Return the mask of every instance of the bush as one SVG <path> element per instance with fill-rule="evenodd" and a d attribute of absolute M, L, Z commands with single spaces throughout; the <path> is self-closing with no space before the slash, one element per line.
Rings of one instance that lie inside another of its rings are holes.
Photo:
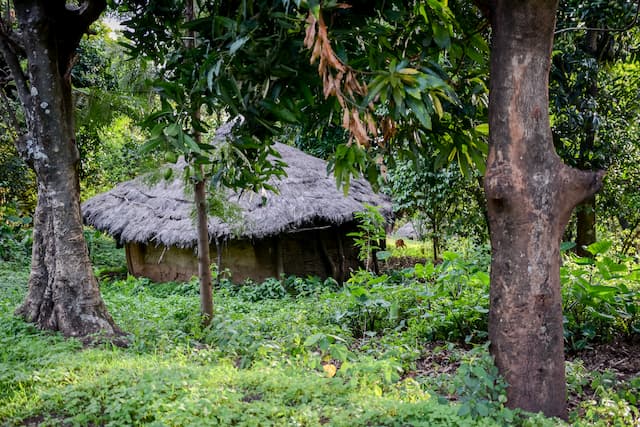
<path fill-rule="evenodd" d="M 32 240 L 32 232 L 30 226 L 32 221 L 31 217 L 20 214 L 14 205 L 0 206 L 0 259 L 25 265 L 29 263 Z"/>
<path fill-rule="evenodd" d="M 607 254 L 612 242 L 604 241 L 594 243 L 587 248 L 595 258 L 580 258 L 572 255 L 561 269 L 561 280 L 563 288 L 565 323 L 565 340 L 569 349 L 578 350 L 585 348 L 592 342 L 607 341 L 618 335 L 628 335 L 640 333 L 640 272 L 630 269 L 626 261 L 616 261 Z"/>

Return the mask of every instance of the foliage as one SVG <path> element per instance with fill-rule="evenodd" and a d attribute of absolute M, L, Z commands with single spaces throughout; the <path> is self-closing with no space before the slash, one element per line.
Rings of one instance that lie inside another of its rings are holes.
<path fill-rule="evenodd" d="M 305 298 L 320 294 L 322 292 L 338 290 L 339 286 L 335 279 L 329 278 L 322 280 L 315 276 L 310 276 L 306 278 L 302 278 L 294 276 L 279 279 L 273 278 L 269 278 L 260 283 L 255 283 L 249 279 L 239 287 L 228 282 L 225 287 L 231 293 L 249 301 L 255 302 L 267 299 L 278 299 L 290 297 L 295 298 Z"/>
<path fill-rule="evenodd" d="M 2 205 L 0 208 L 0 260 L 17 262 L 21 265 L 28 265 L 30 260 L 32 239 L 30 225 L 32 221 L 31 217 L 27 216 L 21 215 L 14 205 Z"/>
<path fill-rule="evenodd" d="M 162 105 L 146 119 L 152 134 L 143 148 L 146 152 L 159 151 L 168 153 L 167 158 L 185 157 L 188 165 L 188 175 L 199 181 L 208 177 L 214 185 L 221 184 L 228 188 L 260 189 L 270 176 L 283 174 L 282 163 L 275 160 L 278 156 L 271 146 L 262 140 L 278 127 L 278 122 L 291 123 L 286 95 L 295 89 L 284 79 L 296 73 L 295 65 L 303 63 L 294 55 L 296 40 L 284 36 L 295 33 L 297 22 L 286 14 L 286 8 L 281 2 L 264 0 L 249 7 L 261 12 L 253 14 L 242 5 L 200 4 L 194 16 L 189 16 L 182 3 L 169 1 L 154 3 L 123 2 L 122 8 L 129 18 L 126 23 L 129 53 L 133 56 L 146 56 L 161 65 L 160 76 L 154 83 Z M 198 136 L 234 117 L 242 117 L 233 133 L 214 144 L 206 134 L 202 142 Z M 201 166 L 207 170 L 202 177 Z"/>
<path fill-rule="evenodd" d="M 590 397 L 582 403 L 580 409 L 584 412 L 584 416 L 579 418 L 577 411 L 571 418 L 572 424 L 577 426 L 596 425 L 625 426 L 637 424 L 640 419 L 640 413 L 637 405 L 640 398 L 640 379 L 636 377 L 627 382 L 618 380 L 613 372 L 606 370 L 602 372 L 596 371 L 588 371 L 581 361 L 567 363 L 568 388 L 571 393 L 580 394 L 591 391 Z"/>
<path fill-rule="evenodd" d="M 640 278 L 636 269 L 630 269 L 625 261 L 618 262 L 606 255 L 612 243 L 608 241 L 599 241 L 586 248 L 594 255 L 595 259 L 572 256 L 570 264 L 564 265 L 561 269 L 561 279 L 563 287 L 563 297 L 565 308 L 565 337 L 568 347 L 575 350 L 583 349 L 595 341 L 607 341 L 618 335 L 630 335 L 640 333 Z"/>
<path fill-rule="evenodd" d="M 10 82 L 4 81 L 0 86 L 0 111 L 3 118 L 0 122 L 0 206 L 15 204 L 26 214 L 30 214 L 34 211 L 36 202 L 35 179 L 35 174 L 20 157 L 16 149 L 16 142 L 20 133 L 20 128 L 23 121 L 21 106 L 17 98 L 12 94 L 13 86 Z M 10 72 L 4 63 L 4 59 L 0 55 L 0 65 L 4 74 L 9 76 Z"/>
<path fill-rule="evenodd" d="M 494 425 L 537 426 L 562 425 L 559 421 L 502 409 L 504 390 L 484 345 L 469 352 L 453 344 L 445 345 L 462 363 L 458 369 L 439 374 L 424 372 L 416 376 L 416 359 L 438 351 L 435 347 L 424 353 L 425 344 L 435 338 L 462 336 L 456 325 L 475 322 L 445 322 L 450 305 L 442 300 L 460 297 L 470 307 L 462 316 L 473 316 L 473 292 L 479 295 L 488 291 L 478 272 L 486 273 L 488 258 L 470 250 L 471 258 L 448 255 L 440 266 L 424 265 L 379 276 L 360 271 L 343 291 L 333 283 L 321 284 L 317 279 L 285 278 L 282 283 L 288 289 L 301 291 L 276 298 L 254 298 L 249 286 L 235 287 L 222 281 L 214 320 L 209 328 L 203 328 L 198 313 L 198 286 L 196 282 L 155 284 L 146 279 L 102 280 L 101 289 L 111 313 L 130 335 L 130 347 L 122 349 L 107 344 L 85 349 L 80 342 L 38 330 L 11 315 L 12 309 L 23 299 L 28 273 L 25 266 L 13 271 L 0 264 L 0 425 L 21 425 L 36 422 L 42 425 L 126 425 L 149 424 L 186 425 L 210 424 L 229 425 L 283 424 L 352 426 L 381 425 L 469 426 Z M 591 387 L 598 392 L 593 401 L 585 400 L 571 418 L 574 425 L 633 424 L 639 416 L 633 406 L 640 396 L 637 379 L 617 383 L 610 375 L 581 372 L 575 363 L 569 365 L 569 390 Z M 105 236 L 93 234 L 91 242 L 93 260 L 101 270 L 125 261 Z M 359 337 L 341 313 L 349 310 L 377 318 L 365 330 L 377 332 Z M 369 300 L 383 299 L 390 304 L 368 304 L 356 288 L 363 288 Z M 432 326 L 439 334 L 425 334 L 425 326 Z M 446 288 L 449 294 L 432 292 L 439 286 Z M 483 415 L 488 407 L 488 417 L 473 418 L 468 415 Z M 442 314 L 422 317 L 427 311 Z M 470 291 L 460 294 L 457 286 Z"/>
<path fill-rule="evenodd" d="M 506 389 L 507 385 L 500 376 L 491 356 L 488 351 L 488 343 L 483 346 L 476 347 L 466 355 L 465 359 L 458 369 L 452 385 L 460 399 L 461 404 L 458 415 L 469 415 L 475 418 L 487 417 L 500 411 L 506 402 Z M 513 422 L 513 420 L 506 419 L 503 421 Z"/>
<path fill-rule="evenodd" d="M 376 184 L 378 172 L 385 172 L 380 155 L 414 156 L 427 146 L 436 144 L 444 161 L 457 160 L 466 173 L 474 163 L 480 170 L 484 163 L 486 130 L 477 126 L 486 122 L 487 80 L 487 44 L 483 36 L 484 27 L 475 9 L 466 2 L 390 2 L 358 3 L 345 7 L 332 3 L 279 0 L 265 0 L 236 4 L 201 3 L 192 22 L 184 15 L 182 2 L 164 0 L 160 2 L 118 2 L 128 20 L 125 24 L 131 54 L 152 59 L 162 66 L 162 79 L 155 84 L 163 106 L 148 120 L 153 129 L 148 150 L 158 149 L 184 155 L 200 164 L 212 165 L 209 143 L 190 143 L 194 132 L 202 132 L 240 114 L 246 121 L 230 151 L 231 160 L 213 173 L 227 186 L 259 186 L 269 174 L 279 174 L 280 165 L 268 166 L 266 154 L 273 154 L 266 143 L 270 135 L 287 135 L 296 139 L 311 137 L 321 146 L 329 141 L 342 143 L 331 164 L 339 183 L 348 183 L 351 176 L 363 173 Z M 383 144 L 370 152 L 347 142 L 337 129 L 341 126 L 364 133 L 363 113 L 369 132 L 378 133 Z M 314 60 L 320 59 L 319 68 L 312 67 L 302 49 L 303 39 Z M 186 34 L 193 34 L 195 43 L 183 43 Z M 320 149 L 325 154 L 333 150 Z"/>
<path fill-rule="evenodd" d="M 6 127 L 0 124 L 0 128 L 3 133 L 0 137 L 0 205 L 18 204 L 21 210 L 28 212 L 32 212 L 35 207 L 35 196 L 34 174 L 19 156 L 16 151 L 12 137 L 13 131 L 8 131 Z"/>
<path fill-rule="evenodd" d="M 376 262 L 373 258 L 383 259 L 390 254 L 386 251 L 381 251 L 382 245 L 386 242 L 386 238 L 385 226 L 386 220 L 380 212 L 380 209 L 372 205 L 364 204 L 365 210 L 353 213 L 357 223 L 358 231 L 348 233 L 347 236 L 354 237 L 354 244 L 359 250 L 358 257 L 364 264 L 368 272 Z"/>
<path fill-rule="evenodd" d="M 145 159 L 140 153 L 140 147 L 145 139 L 145 135 L 142 130 L 135 125 L 129 116 L 122 115 L 114 118 L 109 124 L 97 129 L 97 137 L 101 143 L 92 146 L 83 156 L 84 161 L 83 198 L 85 199 L 110 189 L 117 183 L 134 178 L 148 167 L 149 160 L 153 161 L 153 159 Z"/>
<path fill-rule="evenodd" d="M 416 161 L 397 162 L 389 172 L 388 184 L 389 193 L 393 195 L 394 210 L 399 216 L 408 216 L 421 240 L 429 238 L 433 241 L 434 259 L 438 258 L 439 252 L 447 237 L 457 234 L 474 237 L 484 240 L 486 227 L 482 211 L 484 204 L 483 194 L 476 181 L 471 181 L 471 177 L 464 178 L 457 165 L 451 165 L 436 170 L 435 157 L 427 155 Z"/>
<path fill-rule="evenodd" d="M 558 15 L 559 33 L 555 39 L 550 80 L 551 121 L 556 149 L 564 162 L 580 169 L 607 169 L 607 177 L 602 191 L 598 198 L 598 214 L 619 220 L 620 224 L 609 221 L 608 227 L 627 229 L 632 236 L 636 233 L 638 222 L 635 195 L 639 182 L 635 172 L 638 159 L 638 136 L 637 117 L 640 110 L 636 89 L 638 85 L 637 58 L 633 51 L 638 39 L 637 25 L 633 25 L 624 31 L 589 31 L 583 28 L 620 29 L 636 19 L 637 1 L 589 1 L 563 0 L 560 4 Z M 575 28 L 571 31 L 564 31 L 565 28 Z"/>
<path fill-rule="evenodd" d="M 348 177 L 359 170 L 375 182 L 378 173 L 385 174 L 386 166 L 379 166 L 383 161 L 393 165 L 396 159 L 404 160 L 437 147 L 441 166 L 448 161 L 456 161 L 465 173 L 476 167 L 483 171 L 486 149 L 485 135 L 478 125 L 486 122 L 487 43 L 483 37 L 482 22 L 475 9 L 467 2 L 360 2 L 343 10 L 332 4 L 324 4 L 309 13 L 306 46 L 312 50 L 312 60 L 320 57 L 319 72 L 323 79 L 324 94 L 335 96 L 340 110 L 341 124 L 362 147 L 372 147 L 361 157 L 334 156 L 334 164 L 337 180 L 348 183 Z M 366 81 L 366 91 L 358 80 Z"/>
<path fill-rule="evenodd" d="M 93 26 L 94 34 L 82 39 L 78 52 L 78 59 L 71 73 L 76 106 L 77 136 L 78 146 L 81 156 L 80 176 L 83 187 L 83 197 L 89 197 L 109 189 L 116 183 L 132 178 L 145 168 L 145 159 L 139 153 L 140 146 L 147 137 L 135 123 L 142 120 L 143 112 L 152 102 L 149 89 L 144 81 L 153 76 L 153 70 L 143 58 L 126 59 L 124 49 L 120 44 L 123 40 L 122 36 L 115 33 L 103 23 L 98 23 Z"/>

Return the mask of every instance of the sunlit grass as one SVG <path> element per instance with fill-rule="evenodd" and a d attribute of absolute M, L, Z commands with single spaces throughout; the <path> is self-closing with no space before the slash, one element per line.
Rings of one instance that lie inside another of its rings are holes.
<path fill-rule="evenodd" d="M 386 240 L 387 249 L 391 251 L 391 257 L 408 257 L 432 259 L 433 253 L 432 247 L 430 241 L 420 241 L 390 236 Z"/>

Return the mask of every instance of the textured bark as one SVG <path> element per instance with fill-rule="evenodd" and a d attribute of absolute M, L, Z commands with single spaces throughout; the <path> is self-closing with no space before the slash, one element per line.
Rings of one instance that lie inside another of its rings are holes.
<path fill-rule="evenodd" d="M 83 233 L 77 168 L 79 156 L 75 141 L 74 115 L 69 74 L 74 51 L 83 33 L 104 8 L 104 2 L 95 9 L 86 5 L 78 9 L 70 10 L 48 0 L 14 2 L 28 64 L 28 78 L 14 67 L 12 71 L 25 112 L 29 134 L 20 141 L 21 153 L 34 169 L 37 177 L 38 199 L 34 220 L 32 263 L 28 292 L 24 302 L 15 313 L 42 328 L 61 331 L 65 336 L 85 336 L 99 332 L 108 335 L 120 335 L 119 331 L 103 303 L 91 265 Z M 16 49 L 6 49 L 6 43 L 2 49 L 5 59 Z"/>
<path fill-rule="evenodd" d="M 489 115 L 490 145 L 485 181 L 492 250 L 489 331 L 491 350 L 500 371 L 508 383 L 508 406 L 535 412 L 541 411 L 548 416 L 567 417 L 562 314 L 559 273 L 560 262 L 559 247 L 562 234 L 573 208 L 600 188 L 603 174 L 576 170 L 564 165 L 554 151 L 548 113 L 548 80 L 557 0 L 496 0 L 491 2 L 490 16 L 493 29 Z"/>

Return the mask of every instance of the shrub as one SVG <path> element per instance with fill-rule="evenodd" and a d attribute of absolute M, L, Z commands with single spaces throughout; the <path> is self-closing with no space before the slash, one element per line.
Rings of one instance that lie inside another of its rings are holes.
<path fill-rule="evenodd" d="M 32 232 L 30 227 L 32 221 L 31 217 L 21 214 L 14 205 L 9 205 L 5 206 L 0 206 L 0 259 L 4 261 L 16 262 L 23 265 L 29 264 L 30 259 L 30 252 L 32 240 Z"/>

